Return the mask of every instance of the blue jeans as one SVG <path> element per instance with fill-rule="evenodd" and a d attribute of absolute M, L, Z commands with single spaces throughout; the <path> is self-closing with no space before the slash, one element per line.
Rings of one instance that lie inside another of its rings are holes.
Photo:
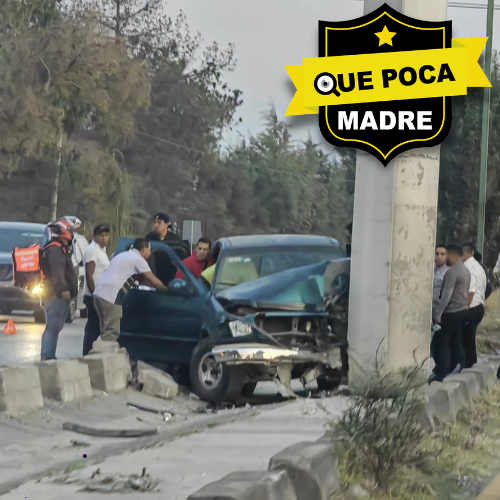
<path fill-rule="evenodd" d="M 64 301 L 57 298 L 44 300 L 43 304 L 46 312 L 46 327 L 42 336 L 41 351 L 41 356 L 42 360 L 52 359 L 56 359 L 56 352 L 59 333 L 63 329 L 66 319 L 69 305 L 69 301 Z"/>

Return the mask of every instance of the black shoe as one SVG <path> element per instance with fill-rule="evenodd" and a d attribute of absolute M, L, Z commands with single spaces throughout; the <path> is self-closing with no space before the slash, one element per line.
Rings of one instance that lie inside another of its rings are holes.
<path fill-rule="evenodd" d="M 438 378 L 437 378 L 436 374 L 433 373 L 429 378 L 428 380 L 428 384 L 431 385 L 431 383 L 436 382 L 442 382 L 442 380 Z"/>

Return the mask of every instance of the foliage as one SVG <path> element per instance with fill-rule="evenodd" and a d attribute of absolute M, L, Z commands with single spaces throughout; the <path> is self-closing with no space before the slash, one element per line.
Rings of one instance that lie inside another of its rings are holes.
<path fill-rule="evenodd" d="M 423 431 L 418 421 L 423 411 L 422 395 L 418 390 L 423 384 L 421 369 L 418 367 L 406 369 L 383 376 L 379 375 L 372 377 L 365 388 L 361 388 L 353 397 L 353 405 L 347 410 L 339 421 L 332 425 L 331 433 L 339 441 L 343 472 L 348 477 L 361 476 L 387 493 L 393 479 L 404 466 L 415 466 L 422 467 L 429 458 L 420 447 Z"/>

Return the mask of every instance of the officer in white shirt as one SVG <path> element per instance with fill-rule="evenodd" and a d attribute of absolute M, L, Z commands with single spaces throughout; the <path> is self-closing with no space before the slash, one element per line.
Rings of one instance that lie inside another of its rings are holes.
<path fill-rule="evenodd" d="M 84 302 L 87 308 L 87 321 L 84 332 L 83 351 L 84 356 L 88 354 L 92 347 L 93 343 L 100 336 L 99 317 L 93 302 L 93 295 L 96 284 L 100 277 L 106 270 L 110 263 L 108 256 L 106 252 L 106 248 L 109 243 L 110 231 L 109 226 L 102 224 L 98 224 L 94 229 L 92 243 L 86 248 L 83 259 L 85 269 L 84 286 Z"/>
<path fill-rule="evenodd" d="M 115 256 L 107 269 L 100 278 L 96 286 L 93 297 L 95 307 L 98 313 L 102 341 L 117 342 L 120 334 L 120 323 L 122 315 L 122 305 L 125 294 L 123 288 L 125 284 L 132 276 L 140 274 L 146 278 L 157 291 L 168 291 L 167 287 L 153 274 L 147 261 L 151 255 L 151 245 L 145 238 L 136 238 L 132 248 Z"/>
<path fill-rule="evenodd" d="M 464 264 L 470 272 L 471 278 L 469 293 L 469 309 L 465 326 L 463 331 L 462 340 L 466 358 L 465 367 L 470 368 L 477 363 L 476 336 L 477 328 L 484 316 L 484 309 L 487 280 L 486 274 L 482 266 L 474 257 L 475 249 L 473 243 L 467 243 L 462 245 L 463 251 L 463 258 Z"/>

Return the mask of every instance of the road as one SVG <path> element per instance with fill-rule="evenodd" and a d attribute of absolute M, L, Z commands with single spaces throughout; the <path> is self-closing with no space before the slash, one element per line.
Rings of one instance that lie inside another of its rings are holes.
<path fill-rule="evenodd" d="M 15 315 L 11 316 L 15 324 L 17 331 L 17 335 L 8 335 L 1 333 L 9 317 L 0 315 L 0 365 L 8 365 L 32 363 L 40 360 L 40 349 L 41 339 L 44 329 L 44 325 L 35 324 L 31 315 Z M 77 318 L 72 324 L 66 324 L 60 335 L 56 355 L 59 358 L 75 358 L 82 355 L 83 331 L 86 320 Z"/>

